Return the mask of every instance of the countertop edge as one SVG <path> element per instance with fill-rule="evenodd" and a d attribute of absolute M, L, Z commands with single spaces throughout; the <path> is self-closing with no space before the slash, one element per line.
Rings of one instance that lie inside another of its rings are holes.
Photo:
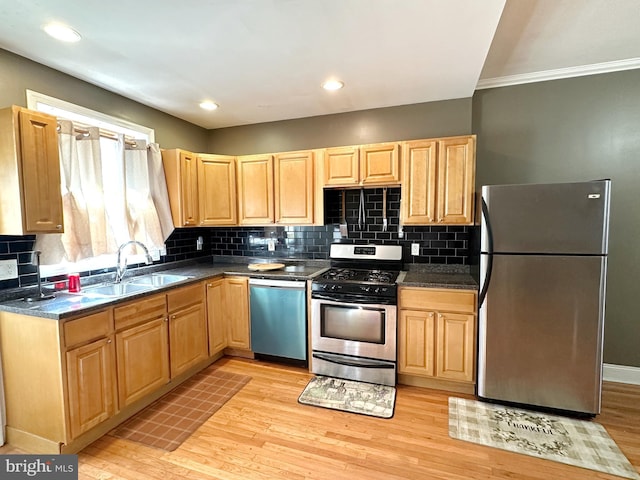
<path fill-rule="evenodd" d="M 20 297 L 0 303 L 0 311 L 55 320 L 65 320 L 79 316 L 83 316 L 122 303 L 138 299 L 148 295 L 154 295 L 191 284 L 222 276 L 244 276 L 252 278 L 269 279 L 283 279 L 303 281 L 311 280 L 328 270 L 329 266 L 315 264 L 307 266 L 303 264 L 295 267 L 295 271 L 278 270 L 257 272 L 248 269 L 248 264 L 230 263 L 207 264 L 199 263 L 162 269 L 154 269 L 153 273 L 169 273 L 184 275 L 191 278 L 167 285 L 157 287 L 153 289 L 116 298 L 111 297 L 97 298 L 83 302 L 82 295 L 72 294 L 65 291 L 55 293 L 58 301 L 67 301 L 70 306 L 68 310 L 62 311 L 37 310 L 37 303 L 29 303 L 27 307 L 22 307 L 27 303 Z M 437 288 L 478 291 L 478 285 L 469 273 L 448 273 L 405 270 L 401 272 L 396 283 L 400 287 Z M 137 275 L 125 276 L 125 281 L 130 278 Z M 80 299 L 76 303 L 72 300 L 76 298 Z"/>

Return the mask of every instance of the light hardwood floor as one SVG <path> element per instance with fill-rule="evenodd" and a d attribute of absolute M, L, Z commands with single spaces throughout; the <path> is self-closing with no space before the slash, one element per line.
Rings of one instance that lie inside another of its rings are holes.
<path fill-rule="evenodd" d="M 297 403 L 297 398 L 311 377 L 306 370 L 262 362 L 227 357 L 216 363 L 225 370 L 251 376 L 252 380 L 174 452 L 166 452 L 108 436 L 102 438 L 79 453 L 79 479 L 191 479 L 289 479 L 371 480 L 404 479 L 618 479 L 613 476 L 452 439 L 448 435 L 448 393 L 407 386 L 398 386 L 395 416 L 388 420 L 306 406 Z M 603 411 L 595 420 L 604 426 L 636 469 L 640 469 L 640 386 L 605 383 L 603 394 Z"/>

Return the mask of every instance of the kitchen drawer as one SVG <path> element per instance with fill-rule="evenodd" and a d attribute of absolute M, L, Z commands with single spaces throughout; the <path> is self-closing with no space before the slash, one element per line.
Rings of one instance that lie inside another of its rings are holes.
<path fill-rule="evenodd" d="M 64 338 L 65 347 L 70 348 L 99 338 L 108 336 L 113 329 L 111 310 L 105 310 L 93 314 L 67 321 L 63 324 Z"/>
<path fill-rule="evenodd" d="M 204 297 L 205 289 L 202 283 L 197 283 L 195 284 L 175 289 L 167 292 L 167 303 L 169 312 L 173 312 L 182 308 L 199 303 L 204 303 Z"/>
<path fill-rule="evenodd" d="M 401 287 L 399 290 L 399 309 L 413 309 L 455 312 L 476 314 L 476 293 L 472 291 L 464 291 L 452 289 L 439 289 L 423 288 Z"/>
<path fill-rule="evenodd" d="M 146 321 L 161 317 L 166 316 L 166 300 L 164 294 L 139 298 L 124 305 L 115 307 L 114 312 L 115 329 L 118 330 Z"/>

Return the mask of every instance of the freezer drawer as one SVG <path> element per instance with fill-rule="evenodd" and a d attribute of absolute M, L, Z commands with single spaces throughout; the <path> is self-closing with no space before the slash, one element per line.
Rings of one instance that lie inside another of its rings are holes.
<path fill-rule="evenodd" d="M 590 256 L 494 255 L 492 273 L 487 294 L 479 314 L 478 396 L 485 398 L 592 414 L 600 413 L 606 257 Z M 488 255 L 481 255 L 481 270 L 486 271 Z"/>

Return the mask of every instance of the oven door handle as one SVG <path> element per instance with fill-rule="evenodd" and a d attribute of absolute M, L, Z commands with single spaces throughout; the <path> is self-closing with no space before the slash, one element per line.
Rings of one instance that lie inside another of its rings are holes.
<path fill-rule="evenodd" d="M 356 299 L 352 298 L 338 298 L 315 293 L 312 294 L 312 299 L 323 300 L 338 303 L 350 303 L 356 305 L 395 305 L 396 302 L 382 298 L 373 298 L 369 299 L 365 298 L 360 298 Z"/>
<path fill-rule="evenodd" d="M 330 356 L 319 353 L 313 353 L 311 357 L 321 360 L 340 365 L 363 368 L 390 369 L 392 369 L 396 366 L 390 363 L 376 363 L 351 361 L 347 361 L 342 359 L 338 360 Z"/>

